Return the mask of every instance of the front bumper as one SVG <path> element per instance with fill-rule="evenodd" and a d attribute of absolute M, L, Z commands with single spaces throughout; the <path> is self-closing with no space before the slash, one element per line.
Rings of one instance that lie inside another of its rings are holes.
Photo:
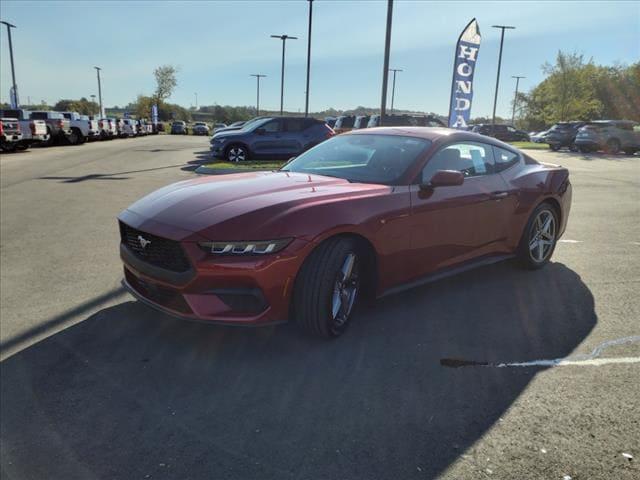
<path fill-rule="evenodd" d="M 224 155 L 224 148 L 225 144 L 216 143 L 212 143 L 211 145 L 210 143 L 210 150 L 213 156 L 222 158 Z"/>
<path fill-rule="evenodd" d="M 192 266 L 189 271 L 176 274 L 148 264 L 137 257 L 122 243 L 120 250 L 124 266 L 123 285 L 137 298 L 157 309 L 176 317 L 210 323 L 233 325 L 260 326 L 283 322 L 288 319 L 290 301 L 295 277 L 310 245 L 303 240 L 294 240 L 285 250 L 275 255 L 239 257 L 214 257 L 203 251 L 193 242 L 180 243 Z"/>

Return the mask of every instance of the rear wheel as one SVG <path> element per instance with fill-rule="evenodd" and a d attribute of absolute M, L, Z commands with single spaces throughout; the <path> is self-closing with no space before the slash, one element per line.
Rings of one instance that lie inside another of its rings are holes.
<path fill-rule="evenodd" d="M 44 146 L 52 146 L 55 140 L 52 134 L 50 127 L 47 127 L 47 129 L 48 139 L 41 144 Z"/>
<path fill-rule="evenodd" d="M 517 256 L 520 263 L 523 267 L 530 269 L 537 269 L 542 267 L 548 262 L 552 255 L 556 245 L 559 225 L 558 222 L 558 215 L 554 207 L 550 204 L 545 202 L 538 206 L 533 212 L 523 233 L 520 243 Z"/>
<path fill-rule="evenodd" d="M 577 152 L 578 150 L 578 148 L 576 144 L 572 142 L 569 147 L 570 151 L 573 152 Z"/>
<path fill-rule="evenodd" d="M 619 140 L 615 139 L 611 139 L 607 141 L 606 148 L 606 152 L 608 153 L 615 154 L 619 152 L 621 148 L 621 146 Z"/>
<path fill-rule="evenodd" d="M 550 144 L 549 146 L 552 151 L 558 151 L 560 150 L 560 146 L 556 144 Z"/>
<path fill-rule="evenodd" d="M 67 142 L 72 145 L 76 145 L 80 143 L 81 134 L 76 128 L 72 129 L 70 134 L 66 137 Z"/>
<path fill-rule="evenodd" d="M 335 238 L 322 243 L 310 256 L 303 265 L 296 281 L 293 297 L 294 315 L 297 323 L 307 331 L 315 335 L 325 337 L 337 337 L 345 331 L 351 318 L 360 288 L 360 257 L 355 240 L 348 238 Z"/>
<path fill-rule="evenodd" d="M 231 162 L 242 162 L 248 160 L 249 158 L 248 150 L 244 146 L 235 144 L 237 145 L 232 145 L 227 149 L 226 154 L 226 159 Z"/>

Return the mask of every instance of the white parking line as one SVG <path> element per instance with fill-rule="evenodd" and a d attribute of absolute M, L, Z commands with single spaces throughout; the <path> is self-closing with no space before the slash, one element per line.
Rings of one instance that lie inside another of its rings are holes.
<path fill-rule="evenodd" d="M 630 336 L 604 342 L 600 344 L 589 354 L 585 354 L 555 359 L 547 359 L 524 362 L 514 362 L 492 365 L 499 368 L 510 367 L 550 366 L 548 367 L 565 366 L 574 366 L 578 365 L 585 366 L 597 366 L 615 363 L 640 363 L 640 357 L 628 357 L 598 358 L 604 350 L 611 347 L 626 344 L 640 342 L 640 336 Z"/>
<path fill-rule="evenodd" d="M 582 243 L 582 241 L 570 239 L 561 239 L 557 242 L 562 243 Z"/>
<path fill-rule="evenodd" d="M 604 342 L 595 347 L 590 354 L 581 354 L 567 357 L 552 359 L 544 359 L 522 362 L 493 363 L 469 360 L 444 358 L 440 360 L 441 365 L 455 368 L 475 366 L 482 367 L 494 367 L 498 368 L 513 367 L 534 367 L 539 366 L 548 367 L 571 366 L 599 366 L 611 364 L 627 364 L 640 363 L 640 357 L 620 357 L 598 358 L 604 350 L 614 346 L 640 342 L 640 335 L 636 336 L 630 336 Z"/>

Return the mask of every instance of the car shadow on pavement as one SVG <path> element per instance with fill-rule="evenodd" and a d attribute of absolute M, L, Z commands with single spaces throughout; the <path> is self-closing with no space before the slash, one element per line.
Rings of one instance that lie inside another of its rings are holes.
<path fill-rule="evenodd" d="M 359 311 L 349 331 L 339 339 L 326 341 L 305 336 L 293 325 L 255 329 L 218 327 L 175 320 L 131 300 L 109 308 L 6 359 L 1 365 L 2 450 L 0 456 L 3 478 L 202 478 L 265 479 L 340 478 L 349 479 L 432 478 L 438 475 L 495 424 L 542 368 L 441 367 L 441 358 L 462 358 L 490 362 L 517 361 L 568 356 L 597 324 L 593 296 L 577 274 L 559 262 L 529 273 L 507 263 L 490 266 L 383 299 Z"/>

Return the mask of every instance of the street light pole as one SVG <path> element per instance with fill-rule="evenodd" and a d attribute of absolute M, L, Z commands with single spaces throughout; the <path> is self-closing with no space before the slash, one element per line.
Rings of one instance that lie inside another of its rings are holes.
<path fill-rule="evenodd" d="M 195 98 L 195 109 L 197 112 L 198 108 L 198 96 L 197 92 L 194 92 Z"/>
<path fill-rule="evenodd" d="M 519 83 L 519 80 L 527 77 L 523 76 L 513 76 L 510 78 L 515 78 L 516 80 L 516 84 L 514 97 L 513 106 L 512 116 L 512 120 L 511 124 L 514 125 L 515 119 L 516 106 Z"/>
<path fill-rule="evenodd" d="M 401 69 L 392 69 L 392 68 L 388 70 L 393 72 L 392 92 L 391 109 L 392 114 L 394 111 L 394 99 L 395 93 L 396 77 L 396 73 L 399 72 L 403 72 L 403 70 Z"/>
<path fill-rule="evenodd" d="M 100 74 L 101 68 L 96 66 L 94 68 L 96 69 L 97 73 L 98 86 L 99 96 L 100 116 L 101 118 L 105 118 L 105 113 L 103 109 L 102 97 L 101 92 L 101 81 Z"/>
<path fill-rule="evenodd" d="M 386 26 L 385 47 L 383 69 L 381 104 L 380 125 L 382 126 L 384 121 L 384 117 L 386 113 L 387 87 L 388 81 L 389 61 L 392 23 L 393 5 L 393 0 L 387 0 L 387 19 Z"/>
<path fill-rule="evenodd" d="M 309 95 L 310 73 L 311 42 L 312 26 L 312 14 L 313 0 L 308 0 L 309 4 L 308 29 L 307 61 L 306 85 L 305 100 L 305 117 L 309 116 L 308 115 L 309 109 Z"/>
<path fill-rule="evenodd" d="M 257 81 L 257 90 L 256 111 L 256 116 L 259 116 L 259 112 L 260 92 L 260 78 L 266 77 L 268 75 L 260 74 L 252 74 L 249 76 L 255 77 Z"/>
<path fill-rule="evenodd" d="M 7 28 L 10 57 L 11 68 L 13 87 L 13 99 L 15 103 L 16 108 L 19 108 L 19 101 L 16 81 L 15 74 L 14 60 L 12 44 L 11 28 L 16 28 L 16 26 L 5 21 L 0 21 L 0 23 L 4 24 Z"/>
<path fill-rule="evenodd" d="M 280 115 L 283 116 L 283 109 L 284 87 L 284 80 L 285 58 L 285 45 L 287 39 L 294 40 L 298 38 L 284 34 L 282 35 L 271 35 L 271 38 L 276 38 L 282 40 L 282 54 L 281 77 L 281 94 L 280 111 Z"/>
<path fill-rule="evenodd" d="M 501 29 L 501 39 L 499 53 L 499 58 L 497 71 L 496 86 L 495 90 L 493 110 L 492 121 L 492 135 L 496 134 L 495 133 L 495 121 L 497 101 L 500 74 L 502 54 L 503 49 L 504 35 L 505 29 L 516 29 L 512 26 L 498 25 L 493 25 L 492 28 L 497 28 Z"/>

